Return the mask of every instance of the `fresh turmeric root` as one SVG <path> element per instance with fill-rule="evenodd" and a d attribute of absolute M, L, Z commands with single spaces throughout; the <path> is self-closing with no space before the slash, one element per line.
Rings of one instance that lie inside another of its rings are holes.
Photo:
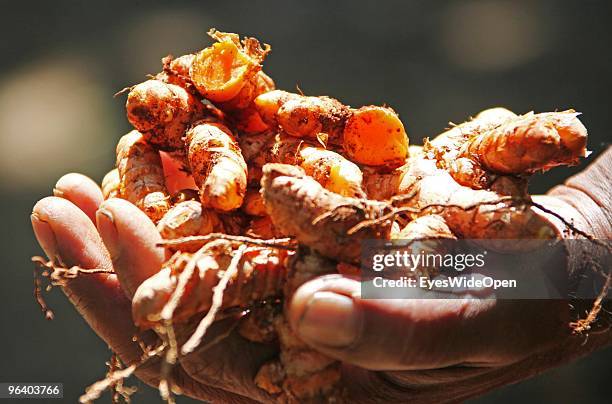
<path fill-rule="evenodd" d="M 213 103 L 231 103 L 226 105 L 240 105 L 249 104 L 241 99 L 234 99 L 238 97 L 252 98 L 250 92 L 258 85 L 257 75 L 261 70 L 261 63 L 270 50 L 268 45 L 261 46 L 258 40 L 246 37 L 242 42 L 237 34 L 225 33 L 212 29 L 208 33 L 217 42 L 197 54 L 190 67 L 190 76 L 193 83 L 201 94 Z"/>
<path fill-rule="evenodd" d="M 343 134 L 343 144 L 346 155 L 351 160 L 365 165 L 374 166 L 396 167 L 404 164 L 408 154 L 408 139 L 403 124 L 395 112 L 391 108 L 372 106 L 367 106 L 358 109 L 352 113 L 346 124 Z"/>
<path fill-rule="evenodd" d="M 264 288 L 270 282 L 259 283 L 266 293 L 253 292 L 237 298 L 232 288 L 238 283 L 250 285 L 251 280 L 229 281 L 227 290 L 233 303 L 223 303 L 223 307 L 249 307 L 254 293 L 258 296 L 289 297 L 298 286 L 315 276 L 336 271 L 336 261 L 348 266 L 360 264 L 360 242 L 366 239 L 397 239 L 422 240 L 417 247 L 439 251 L 444 249 L 443 241 L 458 238 L 549 238 L 557 236 L 548 220 L 529 204 L 525 178 L 502 175 L 480 165 L 478 155 L 469 155 L 474 168 L 478 168 L 486 180 L 467 182 L 473 186 L 462 185 L 448 165 L 447 153 L 463 150 L 476 134 L 495 133 L 495 128 L 504 128 L 519 117 L 507 111 L 489 111 L 441 135 L 421 148 L 412 147 L 406 164 L 392 171 L 371 169 L 366 170 L 365 188 L 371 198 L 376 191 L 380 201 L 344 196 L 328 189 L 305 172 L 307 155 L 301 155 L 301 148 L 289 147 L 288 136 L 269 134 L 242 139 L 241 145 L 249 164 L 262 165 L 261 195 L 264 204 L 257 203 L 258 208 L 244 207 L 252 214 L 257 215 L 263 205 L 268 216 L 255 216 L 246 234 L 256 238 L 276 237 L 280 234 L 291 236 L 304 248 L 310 249 L 309 258 L 299 253 L 291 258 L 283 275 L 284 286 L 274 280 L 274 289 Z M 281 312 L 265 324 L 265 334 L 250 332 L 255 340 L 269 340 L 271 331 L 277 335 L 281 352 L 278 359 L 263 365 L 255 379 L 256 384 L 271 394 L 275 394 L 279 402 L 316 402 L 328 400 L 342 401 L 341 375 L 339 362 L 311 350 L 292 332 Z M 143 296 L 158 296 L 162 303 L 168 300 L 177 282 L 172 279 L 172 269 L 165 269 L 142 286 L 157 290 L 154 294 L 144 293 L 134 306 L 141 325 L 154 325 L 158 320 L 161 303 L 148 301 Z M 198 312 L 206 312 L 210 297 L 189 297 L 184 305 L 179 305 L 173 319 L 179 322 Z M 201 290 L 209 294 L 216 281 L 200 279 L 188 290 Z M 437 268 L 423 267 L 416 270 L 420 275 L 433 276 Z M 570 163 L 585 152 L 579 148 L 562 161 Z M 398 217 L 401 213 L 406 215 L 407 224 L 400 229 Z M 169 262 L 169 268 L 185 268 L 184 264 Z M 302 149 L 312 146 L 295 139 Z M 270 164 L 269 161 L 287 161 L 292 164 Z M 511 248 L 522 249 L 521 243 L 515 242 Z M 254 190 L 248 200 L 257 200 Z M 332 261 L 335 265 L 322 265 L 323 261 Z M 578 127 L 575 122 L 569 127 Z"/>
<path fill-rule="evenodd" d="M 231 211 L 240 207 L 245 196 L 247 184 L 247 167 L 235 137 L 227 126 L 221 123 L 205 121 L 196 122 L 186 134 L 186 141 L 188 145 L 188 158 L 193 176 L 200 190 L 200 197 L 203 205 L 221 211 Z"/>
<path fill-rule="evenodd" d="M 203 208 L 199 201 L 191 200 L 187 200 L 176 204 L 163 216 L 157 225 L 158 230 L 164 239 L 173 239 L 191 236 L 202 235 L 206 235 L 213 232 L 224 232 L 224 227 L 217 213 L 211 210 Z M 183 246 L 182 246 L 182 251 L 193 252 Z"/>
<path fill-rule="evenodd" d="M 371 207 L 358 209 L 360 201 L 339 201 L 335 195 L 323 192 L 314 182 L 298 170 L 286 166 L 272 165 L 265 167 L 262 185 L 266 208 L 276 227 L 282 232 L 293 235 L 302 243 L 329 257 L 342 257 L 340 261 L 353 262 L 358 260 L 358 256 L 342 251 L 342 243 L 352 239 L 346 232 L 357 224 L 350 221 L 358 217 L 357 211 L 368 211 L 369 217 L 361 215 L 360 220 L 371 222 L 377 238 L 384 238 L 386 232 L 380 232 L 380 226 L 387 229 L 391 224 L 389 219 L 380 221 L 376 218 L 385 217 L 385 212 L 396 207 L 403 208 L 411 219 L 430 214 L 440 215 L 451 232 L 463 238 L 480 239 L 532 239 L 551 238 L 557 236 L 553 227 L 546 217 L 531 206 L 525 179 L 513 176 L 502 176 L 492 173 L 485 167 L 478 167 L 487 177 L 487 188 L 483 189 L 481 180 L 475 188 L 458 183 L 446 165 L 445 155 L 455 150 L 462 150 L 475 134 L 462 131 L 468 127 L 482 128 L 477 120 L 451 134 L 446 133 L 426 146 L 423 153 L 411 158 L 402 170 L 392 173 L 391 177 L 402 178 L 387 183 L 398 188 L 390 189 L 386 199 L 396 196 L 396 201 L 377 206 L 372 212 Z M 564 120 L 568 113 L 551 113 L 557 116 L 544 115 L 548 122 L 564 121 L 563 132 L 577 146 L 571 151 L 562 150 L 547 162 L 530 163 L 523 175 L 531 173 L 534 167 L 546 167 L 550 164 L 571 163 L 586 153 L 585 146 L 586 133 L 580 123 Z M 519 116 L 506 121 L 507 115 L 501 123 L 482 121 L 483 127 L 489 128 L 491 136 L 510 125 L 523 122 L 524 118 Z M 523 132 L 525 143 L 538 133 Z M 326 219 L 333 218 L 333 223 L 318 227 L 324 221 L 319 216 Z M 540 147 L 545 148 L 551 147 L 549 142 L 543 141 Z M 536 122 L 541 118 L 536 114 L 529 118 Z M 520 248 L 522 243 L 513 243 L 513 248 Z M 348 224 L 339 219 L 347 217 Z M 340 214 L 347 209 L 351 214 Z M 564 128 L 577 128 L 572 132 Z M 337 243 L 331 243 L 329 239 L 335 239 Z M 521 144 L 518 135 L 515 140 Z M 475 155 L 473 162 L 480 156 Z M 334 207 L 341 206 L 342 210 Z"/>
<path fill-rule="evenodd" d="M 162 59 L 162 66 L 163 70 L 155 76 L 155 79 L 162 81 L 166 83 L 176 85 L 188 90 L 192 90 L 193 86 L 189 73 L 192 64 L 195 57 L 195 54 L 187 54 L 174 59 L 171 55 L 167 56 Z"/>
<path fill-rule="evenodd" d="M 104 198 L 122 197 L 140 207 L 155 223 L 171 256 L 157 274 L 142 283 L 133 297 L 132 311 L 135 323 L 143 329 L 152 328 L 162 337 L 169 327 L 179 327 L 204 315 L 192 337 L 180 348 L 181 356 L 193 351 L 214 319 L 225 310 L 251 313 L 239 328 L 242 335 L 253 341 L 279 344 L 279 356 L 262 366 L 254 382 L 280 402 L 345 402 L 340 362 L 308 348 L 287 323 L 287 305 L 298 286 L 318 276 L 331 273 L 360 276 L 361 242 L 372 239 L 409 241 L 406 247 L 439 252 L 446 248 L 446 241 L 458 239 L 516 239 L 513 243 L 486 244 L 500 250 L 530 248 L 530 240 L 560 237 L 548 217 L 532 202 L 527 189 L 529 175 L 561 165 L 572 165 L 586 155 L 586 130 L 573 111 L 518 115 L 501 107 L 487 110 L 419 146 L 410 146 L 402 120 L 391 108 L 375 106 L 352 108 L 329 96 L 312 97 L 275 89 L 274 81 L 262 71 L 262 63 L 271 48 L 255 39 L 211 30 L 215 43 L 200 52 L 162 60 L 162 72 L 130 89 L 126 104 L 127 118 L 136 129 L 121 138 L 117 147 L 117 168 L 106 175 L 102 183 Z M 192 178 L 198 190 L 175 190 L 194 186 L 189 179 L 167 192 L 159 151 L 169 152 Z M 420 276 L 435 276 L 437 268 L 424 266 L 416 269 Z"/>
<path fill-rule="evenodd" d="M 204 105 L 185 88 L 158 80 L 148 80 L 135 86 L 130 90 L 126 103 L 127 117 L 131 124 L 142 133 L 148 143 L 160 150 L 177 153 L 183 156 L 185 148 L 183 139 L 185 132 L 194 121 L 203 117 L 205 113 Z"/>
<path fill-rule="evenodd" d="M 298 101 L 301 97 L 300 95 L 282 90 L 273 90 L 257 96 L 254 100 L 254 104 L 262 119 L 265 123 L 272 127 L 276 127 L 279 126 L 279 122 L 278 115 L 279 111 L 284 105 L 290 101 Z M 300 137 L 311 137 L 317 133 L 313 133 L 303 132 L 295 136 Z"/>
<path fill-rule="evenodd" d="M 404 163 L 408 155 L 408 139 L 402 122 L 393 110 L 385 107 L 367 106 L 357 109 L 353 109 L 332 98 L 323 96 L 317 97 L 294 94 L 279 90 L 275 90 L 261 95 L 255 99 L 254 103 L 262 119 L 272 127 L 277 127 L 291 136 L 314 139 L 325 145 L 329 144 L 342 147 L 346 155 L 350 160 L 360 164 L 375 166 L 397 167 Z"/>
<path fill-rule="evenodd" d="M 580 157 L 586 157 L 586 129 L 577 118 L 579 114 L 571 110 L 569 111 L 535 114 L 531 113 L 507 121 L 496 127 L 487 129 L 466 141 L 459 151 L 460 158 L 475 158 L 485 170 L 500 174 L 516 174 L 523 175 L 546 170 L 559 165 L 573 165 L 577 163 Z"/>
<path fill-rule="evenodd" d="M 277 90 L 259 96 L 255 101 L 255 105 L 263 119 L 271 125 L 280 127 L 283 131 L 292 136 L 315 139 L 325 135 L 324 142 L 341 143 L 344 125 L 350 113 L 349 108 L 335 99 L 323 96 L 319 97 L 309 97 Z"/>
<path fill-rule="evenodd" d="M 120 197 L 120 186 L 121 182 L 118 170 L 116 167 L 105 175 L 101 183 L 101 188 L 104 199 L 107 199 L 116 197 Z"/>
<path fill-rule="evenodd" d="M 196 54 L 190 68 L 190 79 L 201 95 L 232 116 L 239 131 L 252 134 L 265 131 L 268 127 L 259 115 L 252 101 L 259 95 L 274 89 L 274 83 L 270 77 L 263 73 L 261 64 L 270 50 L 269 45 L 261 45 L 257 39 L 248 37 L 240 41 L 239 35 L 220 32 L 213 29 L 208 34 L 218 42 Z"/>
<path fill-rule="evenodd" d="M 324 256 L 351 263 L 360 262 L 360 242 L 367 239 L 389 239 L 391 224 L 386 222 L 367 227 L 349 235 L 349 230 L 363 221 L 377 219 L 390 212 L 388 203 L 345 197 L 325 189 L 311 177 L 307 176 L 303 170 L 295 166 L 278 164 L 268 164 L 263 168 L 262 193 L 267 211 L 276 227 L 282 232 L 295 237 L 299 243 L 306 245 Z"/>
<path fill-rule="evenodd" d="M 248 188 L 247 192 L 243 202 L 242 209 L 247 215 L 254 216 L 266 216 L 267 214 L 265 208 L 264 202 L 259 189 L 253 188 Z"/>
<path fill-rule="evenodd" d="M 390 173 L 366 172 L 366 191 L 371 198 L 382 199 L 400 198 L 394 205 L 407 207 L 422 213 L 410 215 L 414 218 L 422 214 L 437 213 L 443 217 L 453 233 L 463 238 L 480 239 L 538 239 L 558 236 L 547 218 L 531 205 L 531 200 L 527 192 L 527 177 L 535 171 L 562 164 L 574 164 L 577 159 L 586 155 L 586 131 L 573 112 L 563 112 L 517 116 L 510 111 L 497 108 L 483 112 L 470 121 L 454 127 L 426 144 L 422 151 L 410 157 L 405 165 Z M 504 158 L 516 161 L 524 157 L 524 163 L 504 163 Z M 495 154 L 500 162 L 493 164 L 486 161 Z M 514 248 L 521 249 L 521 243 L 515 243 Z M 542 156 L 539 160 L 531 156 Z"/>
<path fill-rule="evenodd" d="M 279 341 L 280 349 L 279 359 L 263 365 L 255 377 L 255 382 L 259 387 L 276 396 L 278 402 L 294 403 L 301 402 L 326 402 L 334 400 L 340 401 L 343 394 L 340 384 L 341 372 L 340 362 L 308 347 L 295 333 L 289 325 L 285 317 L 281 313 L 274 318 L 273 323 Z M 336 266 L 334 261 L 325 258 L 304 247 L 289 259 L 287 278 L 283 292 L 283 296 L 290 296 L 304 283 L 319 276 L 336 272 Z"/>
<path fill-rule="evenodd" d="M 457 239 L 450 229 L 442 216 L 433 214 L 418 217 L 408 223 L 398 231 L 391 234 L 391 239 L 405 241 L 409 243 L 406 247 L 410 253 L 417 255 L 425 253 L 440 254 L 450 253 L 452 245 L 448 241 Z M 439 269 L 433 264 L 428 265 L 424 263 L 420 263 L 419 265 L 408 272 L 404 271 L 396 271 L 391 276 L 433 277 L 439 273 Z"/>
<path fill-rule="evenodd" d="M 278 163 L 295 165 L 304 169 L 307 175 L 312 177 L 327 189 L 340 195 L 356 197 L 364 196 L 362 188 L 363 176 L 360 168 L 355 164 L 338 153 L 324 148 L 319 145 L 281 134 L 272 135 L 266 134 L 258 136 L 251 136 L 242 140 L 241 145 L 246 152 L 246 159 L 252 164 L 258 167 L 262 167 L 269 163 Z"/>
<path fill-rule="evenodd" d="M 199 313 L 205 312 L 210 308 L 213 288 L 217 285 L 219 278 L 229 265 L 233 254 L 236 250 L 236 243 L 226 240 L 217 240 L 209 243 L 198 253 L 176 253 L 161 269 L 158 273 L 145 281 L 138 289 L 133 299 L 132 310 L 134 321 L 139 327 L 148 328 L 161 324 L 163 308 L 169 301 L 178 284 L 181 274 L 190 266 L 194 273 L 188 280 L 184 293 L 180 298 L 180 302 L 173 314 L 172 321 L 179 323 L 186 320 Z M 248 247 L 239 264 L 239 269 L 228 285 L 223 296 L 223 308 L 246 307 L 249 303 L 280 295 L 286 274 L 285 260 L 287 252 L 270 248 Z"/>
<path fill-rule="evenodd" d="M 253 218 L 245 232 L 246 236 L 262 239 L 269 239 L 280 238 L 285 237 L 275 227 L 270 217 L 266 215 L 267 216 L 262 216 Z"/>
<path fill-rule="evenodd" d="M 160 220 L 170 208 L 168 192 L 165 185 L 163 170 L 159 153 L 152 148 L 145 140 L 142 134 L 134 130 L 121 138 L 117 146 L 117 169 L 120 180 L 119 195 L 131 202 L 144 211 L 154 223 Z"/>

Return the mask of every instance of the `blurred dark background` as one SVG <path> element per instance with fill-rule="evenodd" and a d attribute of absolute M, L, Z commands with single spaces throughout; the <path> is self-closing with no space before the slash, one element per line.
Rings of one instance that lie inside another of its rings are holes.
<path fill-rule="evenodd" d="M 487 107 L 502 105 L 519 113 L 573 108 L 584 113 L 582 118 L 590 133 L 590 148 L 597 155 L 610 140 L 612 73 L 612 24 L 611 1 L 314 1 L 120 2 L 53 1 L 3 1 L 0 19 L 0 192 L 1 247 L 0 316 L 0 381 L 63 381 L 67 402 L 74 402 L 85 387 L 103 375 L 109 352 L 57 290 L 47 298 L 57 314 L 55 321 L 45 321 L 32 297 L 30 255 L 40 254 L 28 221 L 34 201 L 49 194 L 57 178 L 65 172 L 80 171 L 98 180 L 114 165 L 114 142 L 130 129 L 123 110 L 123 97 L 113 98 L 114 92 L 160 70 L 160 58 L 169 53 L 178 55 L 208 46 L 207 30 L 211 27 L 256 36 L 274 46 L 265 68 L 280 88 L 292 90 L 298 86 L 307 94 L 328 94 L 354 106 L 386 103 L 399 112 L 414 144 L 445 129 L 449 121 L 459 122 Z M 520 384 L 495 391 L 474 402 L 550 401 L 555 402 L 609 402 L 611 392 L 612 350 L 608 350 Z M 558 169 L 535 178 L 533 192 L 543 192 L 578 169 Z M 135 396 L 135 402 L 155 402 L 158 393 L 148 388 Z"/>

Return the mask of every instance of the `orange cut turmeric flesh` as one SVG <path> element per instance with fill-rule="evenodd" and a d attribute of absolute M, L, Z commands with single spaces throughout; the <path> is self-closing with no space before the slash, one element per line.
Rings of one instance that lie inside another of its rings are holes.
<path fill-rule="evenodd" d="M 408 153 L 409 142 L 403 125 L 396 113 L 389 108 L 374 106 L 366 106 L 356 110 L 347 121 L 343 135 L 344 148 L 349 159 L 360 164 L 376 166 L 398 167 L 405 163 Z"/>
<path fill-rule="evenodd" d="M 191 67 L 190 74 L 193 83 L 197 89 L 204 97 L 213 102 L 224 102 L 236 97 L 243 87 L 261 68 L 259 61 L 252 58 L 231 41 L 224 41 L 215 43 L 197 54 Z"/>

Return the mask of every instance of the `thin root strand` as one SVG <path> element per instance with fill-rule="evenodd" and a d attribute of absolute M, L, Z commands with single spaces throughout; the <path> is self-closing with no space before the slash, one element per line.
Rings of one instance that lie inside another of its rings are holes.
<path fill-rule="evenodd" d="M 39 256 L 34 256 L 31 259 L 35 266 L 33 273 L 34 291 L 34 296 L 37 303 L 40 307 L 47 320 L 51 320 L 55 317 L 53 312 L 46 303 L 43 294 L 43 285 L 45 291 L 49 291 L 53 286 L 64 286 L 70 280 L 82 275 L 105 274 L 114 274 L 114 271 L 105 269 L 85 269 L 75 266 L 68 268 L 64 268 L 56 265 L 51 261 Z M 43 278 L 48 279 L 48 283 L 45 287 L 43 283 Z"/>
<path fill-rule="evenodd" d="M 200 344 L 205 334 L 209 327 L 213 322 L 222 304 L 224 292 L 229 282 L 236 274 L 238 270 L 238 265 L 246 249 L 246 245 L 241 245 L 235 253 L 229 265 L 219 282 L 215 287 L 213 291 L 212 304 L 208 312 L 198 325 L 195 331 L 185 344 L 181 347 L 181 354 L 186 355 L 194 351 Z"/>
<path fill-rule="evenodd" d="M 186 244 L 193 245 L 204 245 L 210 241 L 217 239 L 222 239 L 247 244 L 265 247 L 270 247 L 280 249 L 293 250 L 296 248 L 294 240 L 291 238 L 277 238 L 264 240 L 250 237 L 232 235 L 221 233 L 213 233 L 203 236 L 191 236 L 165 240 L 160 241 L 156 246 L 163 247 L 179 247 Z"/>

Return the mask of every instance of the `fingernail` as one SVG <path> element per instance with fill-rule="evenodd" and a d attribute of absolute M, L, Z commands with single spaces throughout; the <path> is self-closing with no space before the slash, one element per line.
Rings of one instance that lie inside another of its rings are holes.
<path fill-rule="evenodd" d="M 306 309 L 298 324 L 298 333 L 305 339 L 310 342 L 336 348 L 349 346 L 355 341 L 358 335 L 361 324 L 361 312 L 350 297 L 327 291 L 320 291 L 315 293 L 306 305 Z"/>
<path fill-rule="evenodd" d="M 35 236 L 48 258 L 50 260 L 54 262 L 59 262 L 59 251 L 56 237 L 50 225 L 40 217 L 40 215 L 36 213 L 31 213 L 31 221 Z"/>
<path fill-rule="evenodd" d="M 119 255 L 120 251 L 118 240 L 118 232 L 114 222 L 114 218 L 111 212 L 101 207 L 96 213 L 96 218 L 98 230 L 112 258 L 115 258 Z"/>

